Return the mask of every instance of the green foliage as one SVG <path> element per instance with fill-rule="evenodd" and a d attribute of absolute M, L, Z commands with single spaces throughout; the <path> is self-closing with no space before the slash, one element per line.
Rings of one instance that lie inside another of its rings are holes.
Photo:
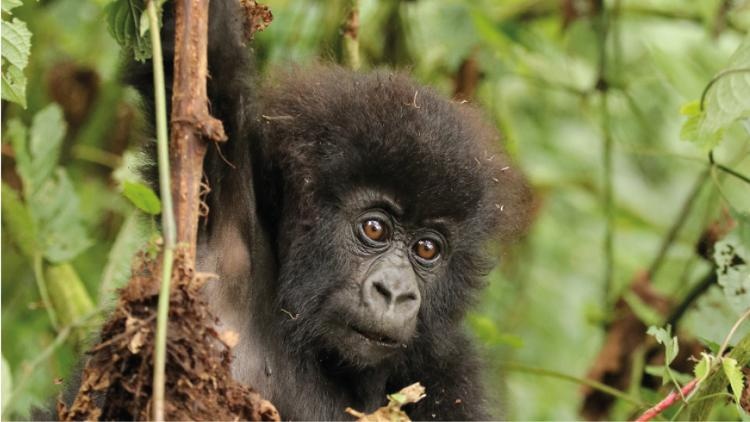
<path fill-rule="evenodd" d="M 698 143 L 708 149 L 714 148 L 722 138 L 725 130 L 736 120 L 750 118 L 750 37 L 748 37 L 732 56 L 726 68 L 719 72 L 706 87 L 701 101 L 696 101 L 689 103 L 681 109 L 681 114 L 688 116 L 681 130 L 681 138 Z"/>
<path fill-rule="evenodd" d="M 738 235 L 733 234 L 716 243 L 714 256 L 717 266 L 716 270 L 719 283 L 723 289 L 727 301 L 730 305 L 739 315 L 747 310 L 750 306 L 750 255 L 747 244 L 740 242 Z"/>
<path fill-rule="evenodd" d="M 679 351 L 679 345 L 677 336 L 671 336 L 671 328 L 669 325 L 665 328 L 661 328 L 654 326 L 649 326 L 647 333 L 655 338 L 659 344 L 663 344 L 665 351 L 665 363 L 662 369 L 662 383 L 665 384 L 675 379 L 669 367 L 676 357 Z"/>
<path fill-rule="evenodd" d="M 23 21 L 12 17 L 12 9 L 22 5 L 20 0 L 2 1 L 2 26 L 1 30 L 2 58 L 2 81 L 1 90 L 2 98 L 26 107 L 26 89 L 27 79 L 23 72 L 27 65 L 31 47 L 31 39 L 32 35 Z"/>
<path fill-rule="evenodd" d="M 729 382 L 730 387 L 734 395 L 735 400 L 738 404 L 744 388 L 744 376 L 737 364 L 737 360 L 727 357 L 721 359 L 722 365 L 722 369 Z"/>
<path fill-rule="evenodd" d="M 148 38 L 145 36 L 148 29 L 147 25 L 148 19 L 144 19 L 146 6 L 144 0 L 114 0 L 107 7 L 107 21 L 110 33 L 115 40 L 124 48 L 131 50 L 136 60 L 145 61 L 151 57 L 151 44 Z"/>
<path fill-rule="evenodd" d="M 161 211 L 161 203 L 158 197 L 151 188 L 141 183 L 125 181 L 123 187 L 123 193 L 137 208 L 146 213 L 152 215 L 158 215 Z"/>

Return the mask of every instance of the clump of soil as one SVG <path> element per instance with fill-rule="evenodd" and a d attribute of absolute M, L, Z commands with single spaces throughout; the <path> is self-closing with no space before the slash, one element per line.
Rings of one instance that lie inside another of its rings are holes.
<path fill-rule="evenodd" d="M 214 329 L 215 317 L 209 313 L 206 303 L 201 299 L 199 291 L 206 278 L 196 277 L 186 264 L 188 260 L 185 252 L 178 249 L 174 266 L 169 315 L 165 396 L 165 418 L 169 420 L 279 420 L 279 415 L 274 406 L 248 387 L 233 380 L 230 373 L 231 348 L 236 342 L 236 334 L 231 332 L 219 333 Z M 88 352 L 89 357 L 82 375 L 79 391 L 72 404 L 57 403 L 59 420 L 152 420 L 152 393 L 153 361 L 161 258 L 150 258 L 144 251 L 136 259 L 133 275 L 128 285 L 121 290 L 116 308 L 102 329 L 99 343 Z"/>

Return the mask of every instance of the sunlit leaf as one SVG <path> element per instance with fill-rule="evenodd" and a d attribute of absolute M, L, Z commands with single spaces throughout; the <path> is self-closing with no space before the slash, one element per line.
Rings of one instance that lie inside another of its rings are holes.
<path fill-rule="evenodd" d="M 4 415 L 7 402 L 9 395 L 12 390 L 13 386 L 12 373 L 11 375 L 10 367 L 7 362 L 3 354 L 0 364 L 0 390 L 1 404 L 0 409 Z"/>
<path fill-rule="evenodd" d="M 701 353 L 702 356 L 700 361 L 695 365 L 694 369 L 694 373 L 695 377 L 700 381 L 702 381 L 706 379 L 710 372 L 712 359 L 711 355 L 705 353 Z"/>
<path fill-rule="evenodd" d="M 721 139 L 725 130 L 738 119 L 750 117 L 750 37 L 748 37 L 733 54 L 724 70 L 720 72 L 715 77 L 707 88 L 703 105 L 703 110 L 695 106 L 696 101 L 684 106 L 681 112 L 689 117 L 682 126 L 681 135 L 682 139 L 698 143 L 708 149 L 715 147 Z"/>
<path fill-rule="evenodd" d="M 737 364 L 737 360 L 725 356 L 722 360 L 722 368 L 728 380 L 736 402 L 739 402 L 744 386 L 744 377 L 740 369 Z"/>
<path fill-rule="evenodd" d="M 123 194 L 139 209 L 148 214 L 155 215 L 159 214 L 161 211 L 161 201 L 151 188 L 141 183 L 125 181 L 123 185 Z"/>
<path fill-rule="evenodd" d="M 3 18 L 2 20 L 1 39 L 2 49 L 2 98 L 19 104 L 25 108 L 26 106 L 26 96 L 25 92 L 27 80 L 23 72 L 27 65 L 30 52 L 32 35 L 24 22 L 16 18 L 9 21 Z M 5 1 L 3 1 L 3 11 L 6 9 Z"/>

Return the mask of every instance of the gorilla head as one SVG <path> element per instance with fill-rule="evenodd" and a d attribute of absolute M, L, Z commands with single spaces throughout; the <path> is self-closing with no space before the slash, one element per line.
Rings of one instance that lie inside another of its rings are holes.
<path fill-rule="evenodd" d="M 286 321 L 287 334 L 297 347 L 313 352 L 330 351 L 354 366 L 369 366 L 406 350 L 420 332 L 442 332 L 447 325 L 457 324 L 488 266 L 483 258 L 486 241 L 499 225 L 507 229 L 515 227 L 518 212 L 512 208 L 520 200 L 519 180 L 492 145 L 499 142 L 494 132 L 485 127 L 468 105 L 451 102 L 397 74 L 381 71 L 363 75 L 333 67 L 322 66 L 289 72 L 272 80 L 262 91 L 262 122 L 263 178 L 269 182 L 257 190 L 267 203 L 260 208 L 275 213 L 280 269 L 277 298 L 280 307 L 300 317 Z"/>

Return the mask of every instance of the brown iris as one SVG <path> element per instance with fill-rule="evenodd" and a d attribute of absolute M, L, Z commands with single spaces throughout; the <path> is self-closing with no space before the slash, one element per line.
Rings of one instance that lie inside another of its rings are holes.
<path fill-rule="evenodd" d="M 362 224 L 362 230 L 365 236 L 371 240 L 379 242 L 384 240 L 386 233 L 385 227 L 381 221 L 374 219 L 369 219 Z"/>
<path fill-rule="evenodd" d="M 417 242 L 414 246 L 414 251 L 418 257 L 424 260 L 429 261 L 433 260 L 437 257 L 439 252 L 438 245 L 433 241 L 429 239 L 422 239 Z"/>

